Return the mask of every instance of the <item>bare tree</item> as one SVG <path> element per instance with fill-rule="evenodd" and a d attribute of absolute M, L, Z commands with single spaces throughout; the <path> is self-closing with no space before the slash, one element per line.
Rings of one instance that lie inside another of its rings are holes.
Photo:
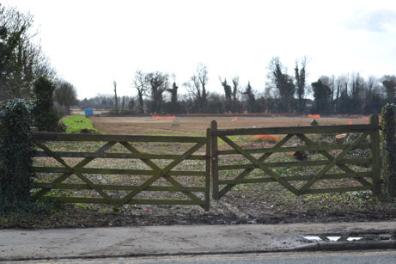
<path fill-rule="evenodd" d="M 256 112 L 256 99 L 252 88 L 250 82 L 248 82 L 248 83 L 245 90 L 242 94 L 246 96 L 247 100 L 246 99 L 247 105 L 246 107 L 248 112 L 253 113 L 251 112 Z"/>
<path fill-rule="evenodd" d="M 56 87 L 54 93 L 54 98 L 57 103 L 66 109 L 66 113 L 70 115 L 70 106 L 71 106 L 77 102 L 77 94 L 75 89 L 73 85 L 70 83 L 66 81 L 62 80 L 58 80 L 56 83 Z"/>
<path fill-rule="evenodd" d="M 150 109 L 152 113 L 160 113 L 162 109 L 163 97 L 163 92 L 167 90 L 169 85 L 168 76 L 169 75 L 159 72 L 151 72 L 153 73 L 148 73 L 145 78 L 146 82 L 148 83 L 150 87 L 151 105 L 151 109 Z"/>
<path fill-rule="evenodd" d="M 230 85 L 227 82 L 226 78 L 225 77 L 223 82 L 221 79 L 220 77 L 220 79 L 221 85 L 223 86 L 225 98 L 225 111 L 227 112 L 231 112 L 232 110 L 232 89 Z"/>
<path fill-rule="evenodd" d="M 313 89 L 314 102 L 314 106 L 313 109 L 315 113 L 324 114 L 329 114 L 331 110 L 331 93 L 332 93 L 331 89 L 328 84 L 329 82 L 328 83 L 329 78 L 326 76 L 322 76 L 318 81 L 311 84 Z"/>
<path fill-rule="evenodd" d="M 363 108 L 363 99 L 365 87 L 365 80 L 357 73 L 358 74 L 353 74 L 351 78 L 351 87 L 350 91 L 351 93 L 350 95 L 351 107 L 349 110 L 350 113 L 361 113 Z"/>
<path fill-rule="evenodd" d="M 232 95 L 232 99 L 234 103 L 237 102 L 238 98 L 237 98 L 239 90 L 239 77 L 234 77 L 232 80 L 233 86 Z"/>
<path fill-rule="evenodd" d="M 306 66 L 306 58 L 303 58 L 301 62 L 301 63 L 300 67 L 297 61 L 296 63 L 295 70 L 295 78 L 297 91 L 298 103 L 298 112 L 303 113 L 305 109 L 305 100 L 304 98 L 305 94 Z"/>
<path fill-rule="evenodd" d="M 115 108 L 114 110 L 116 111 L 114 112 L 117 113 L 118 115 L 119 111 L 118 103 L 117 88 L 117 82 L 115 81 L 113 81 L 114 91 Z"/>
<path fill-rule="evenodd" d="M 144 96 L 147 94 L 148 86 L 146 79 L 146 75 L 141 71 L 140 70 L 136 71 L 134 79 L 134 87 L 136 88 L 138 97 L 138 104 L 139 104 L 138 108 L 139 108 L 138 112 L 142 114 L 143 112 L 144 114 Z"/>
<path fill-rule="evenodd" d="M 171 109 L 172 113 L 176 113 L 178 109 L 178 89 L 179 87 L 177 86 L 175 80 L 172 84 L 172 88 L 167 89 L 167 92 L 169 92 L 171 96 Z"/>
<path fill-rule="evenodd" d="M 338 76 L 334 81 L 335 96 L 334 101 L 334 111 L 337 113 L 342 112 L 345 107 L 346 102 L 344 101 L 348 99 L 348 87 L 349 77 L 347 76 Z"/>
<path fill-rule="evenodd" d="M 364 114 L 368 114 L 379 113 L 384 102 L 382 95 L 381 96 L 379 81 L 378 79 L 372 76 L 370 77 L 369 77 L 366 83 L 366 87 L 364 97 L 363 108 L 363 112 Z"/>
<path fill-rule="evenodd" d="M 273 58 L 270 64 L 271 78 L 274 85 L 277 89 L 279 93 L 280 101 L 280 111 L 290 112 L 294 109 L 292 107 L 293 103 L 293 98 L 295 90 L 295 85 L 294 87 L 293 79 L 289 76 L 278 58 Z"/>
<path fill-rule="evenodd" d="M 199 64 L 196 73 L 191 77 L 190 81 L 185 84 L 189 89 L 190 94 L 193 96 L 193 100 L 194 100 L 198 108 L 199 113 L 200 112 L 206 112 L 207 108 L 208 93 L 206 89 L 206 87 L 208 79 L 208 73 L 207 68 L 204 64 Z"/>
<path fill-rule="evenodd" d="M 237 76 L 232 79 L 233 88 L 232 86 L 232 112 L 239 112 L 241 109 L 241 105 L 239 104 L 238 95 L 240 93 L 239 88 L 239 77 Z"/>
<path fill-rule="evenodd" d="M 396 76 L 391 76 L 387 75 L 383 77 L 383 79 L 382 83 L 385 89 L 386 96 L 387 100 L 387 102 L 392 103 L 394 103 L 396 98 Z"/>

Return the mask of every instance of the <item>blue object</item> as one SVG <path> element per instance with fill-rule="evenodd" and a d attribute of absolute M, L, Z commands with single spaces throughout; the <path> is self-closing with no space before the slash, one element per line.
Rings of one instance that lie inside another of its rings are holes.
<path fill-rule="evenodd" d="M 87 117 L 93 116 L 94 112 L 92 108 L 88 107 L 90 108 L 85 108 L 84 110 L 86 118 Z"/>

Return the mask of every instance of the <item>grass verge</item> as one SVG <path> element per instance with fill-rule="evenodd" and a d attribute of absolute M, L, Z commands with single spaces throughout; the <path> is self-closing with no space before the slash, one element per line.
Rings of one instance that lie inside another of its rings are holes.
<path fill-rule="evenodd" d="M 98 133 L 98 131 L 94 126 L 92 121 L 88 118 L 82 115 L 72 115 L 61 119 L 61 123 L 65 128 L 65 132 L 68 133 Z"/>

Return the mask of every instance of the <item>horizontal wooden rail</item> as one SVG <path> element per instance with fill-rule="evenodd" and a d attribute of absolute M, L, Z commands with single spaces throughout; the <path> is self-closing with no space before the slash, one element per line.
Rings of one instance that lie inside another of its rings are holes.
<path fill-rule="evenodd" d="M 326 143 L 320 144 L 318 142 L 318 144 L 310 146 L 305 145 L 305 146 L 283 147 L 278 148 L 274 150 L 270 148 L 250 148 L 244 149 L 244 151 L 250 154 L 271 153 L 282 153 L 287 152 L 306 151 L 337 150 L 341 150 L 345 148 L 345 144 L 330 144 Z M 235 150 L 231 149 L 229 150 L 220 150 L 216 153 L 219 155 L 231 155 L 240 154 Z M 371 146 L 367 143 L 363 143 L 356 146 L 355 149 L 359 148 L 360 149 L 367 149 Z"/>
<path fill-rule="evenodd" d="M 33 183 L 33 188 L 47 188 L 54 189 L 77 190 L 89 190 L 96 189 L 107 190 L 124 191 L 139 190 L 142 189 L 138 186 L 121 185 L 99 184 L 88 185 L 86 184 L 78 184 L 64 183 L 60 184 L 44 183 L 37 182 Z M 186 191 L 197 192 L 205 192 L 205 187 L 187 187 L 177 188 L 173 186 L 149 186 L 143 191 L 153 191 L 176 192 Z"/>
<path fill-rule="evenodd" d="M 100 198 L 78 197 L 59 197 L 45 196 L 41 198 L 47 198 L 52 201 L 56 201 L 66 203 L 83 203 L 104 204 L 108 204 L 115 205 L 126 204 L 126 202 L 122 199 L 116 198 L 106 199 Z M 167 199 L 132 199 L 127 202 L 127 204 L 145 204 L 166 205 L 198 205 L 205 206 L 205 201 L 196 202 L 189 200 Z"/>
<path fill-rule="evenodd" d="M 150 170 L 123 169 L 118 169 L 98 168 L 80 168 L 75 170 L 79 173 L 90 174 L 110 174 L 131 175 L 156 175 L 157 172 Z M 33 172 L 44 173 L 73 173 L 74 171 L 73 169 L 69 169 L 64 167 L 33 167 Z M 177 171 L 172 171 L 168 172 L 169 175 L 174 176 L 205 176 L 206 172 L 204 171 L 189 171 L 179 170 Z"/>
<path fill-rule="evenodd" d="M 57 157 L 68 158 L 98 158 L 121 159 L 177 159 L 182 155 L 164 154 L 153 154 L 143 153 L 139 154 L 125 153 L 112 153 L 82 152 L 54 151 L 50 154 L 44 151 L 36 151 L 34 154 L 35 157 L 51 157 L 55 154 Z M 207 155 L 192 155 L 184 160 L 205 160 Z"/>
<path fill-rule="evenodd" d="M 329 160 L 313 160 L 311 161 L 303 161 L 269 162 L 264 162 L 265 166 L 270 167 L 293 167 L 316 166 L 320 166 L 329 164 Z M 349 164 L 361 166 L 369 165 L 371 163 L 371 159 L 344 159 L 336 162 L 336 165 L 347 164 Z M 254 168 L 256 167 L 252 164 L 236 164 L 232 165 L 220 165 L 218 166 L 218 170 L 228 170 L 245 169 L 249 169 Z"/>
<path fill-rule="evenodd" d="M 139 135 L 119 135 L 85 134 L 75 134 L 57 133 L 53 133 L 37 132 L 32 134 L 33 140 L 36 141 L 84 141 L 93 142 L 97 141 L 118 142 L 168 142 L 191 143 L 197 143 L 206 142 L 206 137 L 179 136 L 161 136 Z"/>
<path fill-rule="evenodd" d="M 359 177 L 372 177 L 372 172 L 356 172 L 353 174 L 342 173 L 332 174 L 327 174 L 320 178 L 324 180 L 341 179 L 349 179 Z M 256 183 L 260 183 L 277 182 L 275 179 L 267 177 L 263 178 L 245 178 L 237 180 L 219 180 L 219 184 L 237 184 Z M 284 179 L 288 181 L 303 181 L 311 179 L 313 175 L 300 175 L 296 176 L 287 176 L 281 177 Z"/>
<path fill-rule="evenodd" d="M 218 129 L 212 132 L 216 136 L 242 135 L 248 135 L 271 134 L 315 134 L 338 133 L 354 133 L 371 132 L 375 131 L 379 129 L 379 127 L 368 124 L 360 124 L 356 125 L 340 125 L 318 126 L 306 126 L 284 127 L 255 128 L 248 128 L 226 129 Z"/>

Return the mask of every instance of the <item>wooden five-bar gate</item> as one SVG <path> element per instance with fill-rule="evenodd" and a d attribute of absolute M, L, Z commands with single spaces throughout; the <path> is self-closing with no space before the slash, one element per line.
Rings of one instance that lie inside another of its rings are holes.
<path fill-rule="evenodd" d="M 349 125 L 314 126 L 225 129 L 218 129 L 214 120 L 204 137 L 174 136 L 93 135 L 89 134 L 33 133 L 33 141 L 36 148 L 34 162 L 34 171 L 38 176 L 34 184 L 33 197 L 37 199 L 48 198 L 70 203 L 102 203 L 120 206 L 125 204 L 198 205 L 208 210 L 210 206 L 210 193 L 214 199 L 219 199 L 239 184 L 255 184 L 276 183 L 297 195 L 331 192 L 370 190 L 380 195 L 381 177 L 381 165 L 378 117 L 372 116 L 369 124 Z M 275 144 L 257 143 L 242 139 L 255 135 L 279 135 Z M 346 134 L 345 139 L 341 144 L 334 141 L 335 134 Z M 332 184 L 328 187 L 328 181 L 335 181 L 339 184 Z M 75 149 L 68 147 L 71 142 Z"/>
<path fill-rule="evenodd" d="M 49 198 L 68 203 L 101 203 L 119 206 L 126 204 L 164 204 L 197 205 L 209 210 L 209 187 L 210 182 L 209 151 L 208 137 L 149 136 L 113 135 L 72 134 L 52 133 L 34 133 L 33 140 L 36 149 L 35 153 L 34 172 L 39 175 L 34 184 L 35 189 L 33 195 L 34 199 Z M 160 151 L 162 144 L 185 144 L 189 145 L 181 154 L 169 153 L 147 153 L 137 148 L 136 144 L 152 144 L 153 151 Z M 202 165 L 198 170 L 177 169 L 178 165 L 185 161 L 201 161 Z M 143 192 L 178 193 L 171 198 L 166 198 L 162 195 L 152 195 L 140 197 Z M 74 146 L 80 146 L 87 143 L 83 151 L 70 150 L 67 144 L 74 141 Z M 199 177 L 198 183 L 202 186 L 188 186 L 190 177 Z M 178 178 L 187 178 L 184 185 Z M 108 184 L 108 182 L 117 182 L 120 184 Z M 120 159 L 125 161 L 122 163 L 116 163 Z M 203 148 L 203 152 L 196 153 Z M 118 179 L 124 176 L 123 181 Z M 131 163 L 132 160 L 140 162 Z M 67 190 L 74 190 L 68 193 Z M 132 166 L 127 166 L 130 162 Z"/>
<path fill-rule="evenodd" d="M 372 116 L 369 124 L 347 125 L 317 126 L 280 127 L 264 128 L 218 129 L 216 122 L 212 122 L 211 135 L 213 198 L 219 199 L 238 184 L 263 183 L 276 182 L 296 195 L 335 192 L 372 190 L 375 194 L 379 194 L 381 181 L 381 166 L 378 117 Z M 269 147 L 256 147 L 244 148 L 236 143 L 231 137 L 248 136 L 254 135 L 283 135 L 277 143 Z M 301 170 L 288 175 L 282 175 L 282 169 L 306 168 L 319 167 L 318 169 L 301 174 Z M 340 181 L 339 187 L 333 187 L 315 188 L 315 186 L 326 180 Z M 354 135 L 353 139 L 340 144 L 333 141 L 336 134 L 344 134 L 345 138 L 350 134 Z M 318 137 L 329 135 L 333 142 L 314 142 L 306 135 L 312 135 Z M 294 153 L 293 157 L 287 161 L 283 154 L 281 160 L 269 161 L 271 157 L 278 153 Z M 238 156 L 237 164 L 229 164 L 230 158 L 221 163 L 221 158 L 231 155 Z M 364 151 L 364 157 L 346 157 L 355 150 Z M 224 150 L 218 150 L 218 139 L 229 148 Z M 227 179 L 219 176 L 220 172 L 226 172 Z M 257 171 L 253 177 L 249 177 L 255 169 Z M 285 145 L 294 140 L 292 146 Z M 317 156 L 311 160 L 310 156 Z"/>

